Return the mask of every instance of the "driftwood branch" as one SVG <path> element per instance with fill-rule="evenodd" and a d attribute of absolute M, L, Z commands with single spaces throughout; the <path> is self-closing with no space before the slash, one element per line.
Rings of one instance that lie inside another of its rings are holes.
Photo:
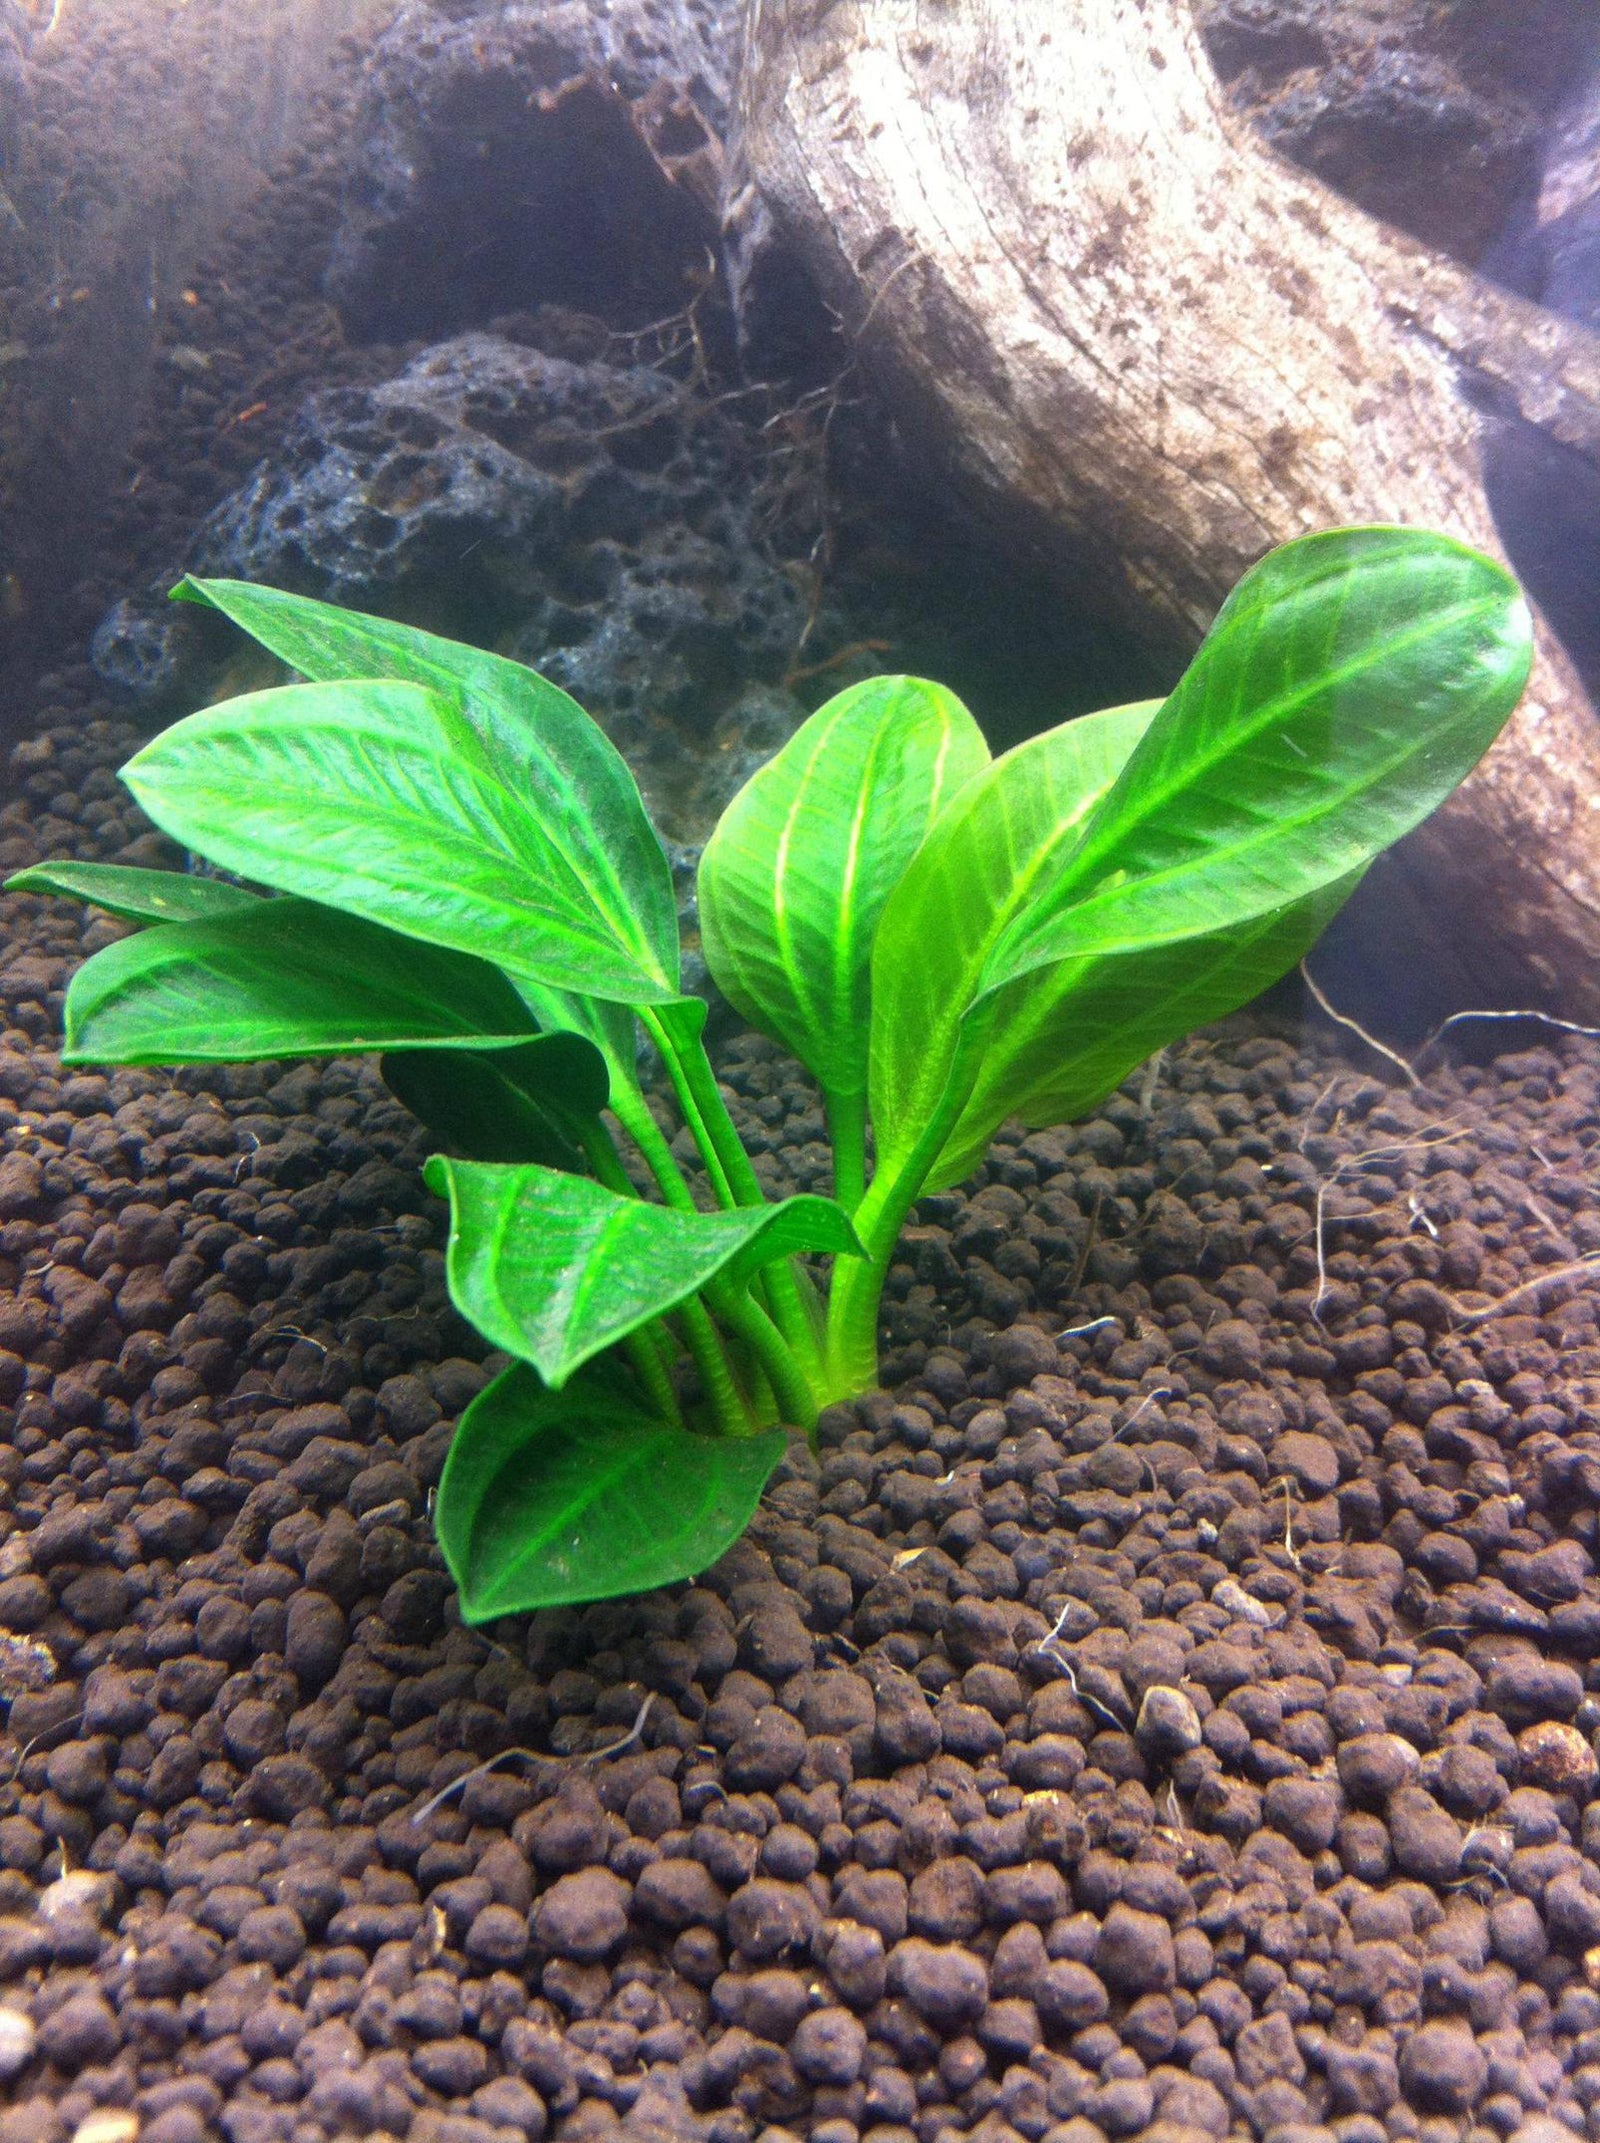
<path fill-rule="evenodd" d="M 1438 527 L 1497 553 L 1485 457 L 1519 425 L 1600 461 L 1600 342 L 1390 230 L 1266 151 L 1228 111 L 1183 0 L 750 0 L 740 150 L 758 192 L 918 446 L 1007 537 L 1058 559 L 1064 590 L 1154 637 L 1191 646 L 1236 578 L 1269 546 L 1318 527 L 1382 520 Z M 1575 671 L 1546 632 L 1528 695 L 1504 740 L 1454 800 L 1371 876 L 1352 914 L 1364 955 L 1417 1000 L 1419 1019 L 1455 1005 L 1540 1001 L 1581 1017 L 1600 1014 L 1600 732 Z"/>

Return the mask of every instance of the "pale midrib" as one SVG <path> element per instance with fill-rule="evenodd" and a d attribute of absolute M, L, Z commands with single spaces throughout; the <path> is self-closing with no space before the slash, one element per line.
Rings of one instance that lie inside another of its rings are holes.
<path fill-rule="evenodd" d="M 803 1022 L 815 1033 L 823 1029 L 805 972 L 795 953 L 793 922 L 787 890 L 790 849 L 819 758 L 849 711 L 841 708 L 818 731 L 798 776 L 778 837 L 774 858 L 773 926 L 782 967 Z"/>
<path fill-rule="evenodd" d="M 442 827 L 439 818 L 419 804 L 409 805 L 396 797 L 391 788 L 388 806 L 380 812 L 371 799 L 344 787 L 345 809 L 363 811 L 371 820 L 392 826 L 397 844 L 420 832 L 434 849 L 452 850 L 481 870 L 486 851 L 536 886 L 540 883 L 492 804 L 497 797 L 514 806 L 515 801 L 496 782 L 491 786 L 474 779 L 487 808 L 482 822 L 476 816 Z M 540 864 L 554 864 L 565 876 L 577 895 L 565 908 L 550 900 L 544 903 L 474 887 L 469 897 L 513 926 L 532 923 L 569 930 L 610 951 L 619 950 L 610 934 L 617 930 L 616 920 L 597 905 L 571 858 L 543 828 L 534 827 L 547 853 Z M 671 986 L 660 970 L 650 947 L 648 968 L 638 962 L 637 932 L 623 932 L 627 956 L 649 982 Z M 416 891 L 416 878 L 399 873 L 389 878 L 363 865 L 369 883 L 406 894 Z M 291 799 L 266 808 L 269 819 L 287 811 L 303 831 L 303 811 Z M 316 846 L 309 857 L 313 867 L 332 873 L 332 883 L 347 881 L 351 874 L 319 860 Z M 223 813 L 223 833 L 228 832 L 229 801 L 225 788 L 212 792 Z M 280 852 L 275 849 L 260 850 L 248 842 L 238 851 L 241 855 L 265 853 L 269 859 Z M 336 827 L 324 834 L 324 841 L 348 837 Z M 347 745 L 351 740 L 347 730 L 337 732 Z M 366 761 L 375 781 L 379 770 Z M 495 839 L 484 838 L 491 830 Z"/>
<path fill-rule="evenodd" d="M 1127 1031 L 1127 1025 L 1106 1031 L 1065 1058 L 1045 1078 L 1032 1080 L 1017 1091 L 1008 1082 L 1007 1063 L 987 1064 L 945 1147 L 946 1153 L 960 1148 L 973 1134 L 963 1131 L 969 1119 L 999 1108 L 998 1121 L 1011 1114 L 1023 1114 L 1031 1102 L 1053 1090 L 1075 1067 L 1087 1064 L 1114 1048 L 1117 1035 Z M 1054 965 L 1075 971 L 1053 985 L 1036 969 L 1016 981 L 1032 980 L 1037 994 L 1030 993 L 1025 1007 L 1007 1016 L 1003 1030 L 1010 1064 L 1024 1057 L 1069 1003 L 1072 992 L 1094 982 L 1093 971 L 1116 964 L 1120 955 L 1067 955 Z M 1163 1000 L 1167 1005 L 1193 995 L 1232 961 L 1244 957 L 1302 904 L 1298 902 L 1266 913 L 1240 928 L 1232 943 L 1220 949 L 1198 974 L 1188 977 L 1180 992 Z"/>
<path fill-rule="evenodd" d="M 543 1531 L 529 1536 L 524 1557 L 537 1568 L 545 1562 L 545 1545 L 570 1528 L 574 1517 L 580 1515 L 606 1494 L 618 1480 L 631 1472 L 641 1470 L 652 1461 L 655 1449 L 666 1439 L 668 1432 L 663 1428 L 653 1437 L 643 1436 L 636 1442 L 630 1438 L 622 1446 L 619 1455 L 604 1469 L 592 1477 L 586 1477 L 580 1490 L 554 1514 Z"/>
<path fill-rule="evenodd" d="M 1097 913 L 1115 915 L 1118 905 L 1136 907 L 1149 894 L 1183 897 L 1182 880 L 1193 877 L 1203 884 L 1211 875 L 1250 867 L 1254 858 L 1291 836 L 1302 835 L 1367 792 L 1388 781 L 1437 741 L 1425 735 L 1404 740 L 1375 770 L 1368 764 L 1339 787 L 1325 787 L 1315 805 L 1289 818 L 1266 817 L 1250 834 L 1217 848 L 1201 844 L 1200 853 L 1101 893 L 1093 893 L 1043 918 L 1032 933 L 1021 932 L 1018 949 L 1026 956 L 1027 947 L 1054 929 L 1071 930 L 1091 926 Z M 1132 944 L 1105 946 L 1106 957 L 1147 945 L 1177 942 L 1194 933 L 1171 927 L 1154 937 L 1141 937 Z M 1071 945 L 1043 956 L 1047 959 L 1097 956 L 1090 952 L 1075 953 Z M 992 987 L 999 987 L 1031 970 L 1020 965 L 1001 975 Z M 1303 889 L 1294 898 L 1311 898 L 1325 880 Z M 1334 877 L 1355 866 L 1347 863 Z"/>
<path fill-rule="evenodd" d="M 945 839 L 944 854 L 990 795 L 998 795 L 1002 805 L 999 835 L 1012 868 L 1006 898 L 996 901 L 981 937 L 981 950 L 972 949 L 977 941 L 970 938 L 962 955 L 958 989 L 940 995 L 920 1022 L 923 1032 L 916 1068 L 895 1115 L 902 1120 L 909 1114 L 916 1123 L 927 1115 L 930 1095 L 937 1100 L 955 1053 L 954 1037 L 973 1000 L 971 996 L 990 953 L 1066 839 L 1090 817 L 1114 784 L 1114 775 L 1087 798 L 1079 797 L 1074 818 L 1055 817 L 1050 835 L 1036 850 L 1030 863 L 1018 874 L 1015 856 L 1015 828 L 1010 810 L 1004 808 L 1004 775 L 981 791 Z M 942 856 L 931 858 L 927 866 L 942 892 L 946 887 Z M 930 1005 L 926 991 L 914 993 L 925 1008 Z M 902 1063 L 906 1054 L 902 1047 L 894 1053 Z M 960 918 L 955 902 L 946 903 Z"/>
<path fill-rule="evenodd" d="M 1441 634 L 1447 628 L 1489 614 L 1502 605 L 1503 598 L 1494 596 L 1458 603 L 1445 612 L 1429 614 L 1423 622 L 1388 637 L 1361 655 L 1290 693 L 1271 696 L 1241 725 L 1237 717 L 1244 681 L 1235 684 L 1232 720 L 1215 723 L 1209 744 L 1143 789 L 1135 788 L 1133 800 L 1113 826 L 1086 842 L 1069 876 L 1075 881 L 1098 866 L 1107 854 L 1165 806 L 1256 741 L 1264 730 L 1286 721 L 1319 695 L 1353 680 L 1411 647 Z M 1259 611 L 1230 623 L 1227 636 L 1214 646 L 1224 646 L 1232 633 L 1259 619 Z M 1130 775 L 1141 747 L 1137 745 L 1120 779 Z"/>
<path fill-rule="evenodd" d="M 369 638 L 397 666 L 386 674 L 389 682 L 414 686 L 443 701 L 481 750 L 482 736 L 461 702 L 466 695 L 480 693 L 491 702 L 497 697 L 492 655 L 473 665 L 471 674 L 461 673 L 414 649 L 409 641 L 395 642 L 378 633 Z M 567 769 L 538 730 L 552 715 L 536 704 L 526 709 L 530 754 L 546 772 L 550 791 L 566 801 L 576 822 L 596 813 L 603 801 L 608 811 L 623 803 L 629 816 L 642 820 L 649 838 L 654 838 L 631 776 L 619 755 L 615 769 L 599 754 L 591 753 L 618 793 L 601 798 Z M 610 888 L 613 912 L 633 921 L 629 894 L 609 850 L 602 843 L 585 841 L 581 844 L 590 870 Z M 311 673 L 288 644 L 297 636 L 293 623 L 281 641 L 270 640 L 249 624 L 242 627 L 279 658 L 309 677 Z M 365 675 L 335 658 L 340 675 L 313 681 L 333 684 L 365 682 Z M 334 637 L 309 634 L 306 645 L 332 652 Z M 411 672 L 425 667 L 435 681 L 424 685 Z M 660 964 L 656 946 L 645 936 L 649 957 Z M 573 701 L 573 710 L 580 720 L 588 719 Z M 518 679 L 517 690 L 528 691 Z"/>

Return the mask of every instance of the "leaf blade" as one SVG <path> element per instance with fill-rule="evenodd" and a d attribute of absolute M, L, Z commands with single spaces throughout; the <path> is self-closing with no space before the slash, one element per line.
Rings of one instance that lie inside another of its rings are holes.
<path fill-rule="evenodd" d="M 6 879 L 2 889 L 9 892 L 28 892 L 80 900 L 120 918 L 140 923 L 206 920 L 237 913 L 257 904 L 262 896 L 243 887 L 203 875 L 61 859 L 33 866 Z"/>
<path fill-rule="evenodd" d="M 67 992 L 65 1061 L 141 1064 L 245 1061 L 411 1047 L 497 1048 L 528 1039 L 535 1030 L 524 1005 L 498 970 L 471 957 L 407 939 L 380 926 L 307 900 L 261 900 L 214 919 L 158 924 L 96 952 L 74 975 Z"/>
<path fill-rule="evenodd" d="M 588 1361 L 646 1323 L 673 1310 L 714 1280 L 740 1284 L 765 1263 L 803 1251 L 851 1253 L 859 1248 L 847 1216 L 832 1200 L 805 1195 L 770 1206 L 696 1215 L 618 1195 L 597 1183 L 542 1168 L 460 1162 L 436 1156 L 426 1166 L 429 1186 L 451 1200 L 451 1223 L 446 1255 L 447 1279 L 455 1306 L 493 1343 L 534 1367 L 545 1385 L 558 1390 Z"/>
<path fill-rule="evenodd" d="M 469 1623 L 544 1607 L 617 1597 L 699 1574 L 742 1534 L 786 1445 L 781 1430 L 740 1439 L 703 1437 L 670 1427 L 598 1379 L 585 1378 L 557 1393 L 542 1388 L 532 1371 L 517 1363 L 475 1398 L 460 1423 L 446 1460 L 434 1517 L 439 1541 Z"/>
<path fill-rule="evenodd" d="M 584 881 L 587 845 L 573 843 L 572 822 L 515 786 L 515 770 L 489 754 L 455 702 L 415 684 L 360 681 L 285 687 L 249 694 L 187 717 L 153 739 L 122 769 L 123 780 L 152 819 L 176 839 L 249 878 L 347 911 L 424 941 L 483 957 L 538 983 L 634 1002 L 676 994 L 678 983 L 630 912 Z"/>
<path fill-rule="evenodd" d="M 1135 1068 L 1162 1047 L 1252 1000 L 1305 956 L 1360 880 L 1356 875 L 1285 909 L 1182 944 L 1033 970 L 997 990 L 992 1036 L 966 1105 L 924 1183 L 929 1193 L 957 1184 L 978 1165 L 1002 1121 L 1016 1115 L 1033 1128 L 1080 1119 L 1099 1105 Z"/>
<path fill-rule="evenodd" d="M 1337 530 L 1282 546 L 1244 577 L 1048 894 L 1013 924 L 993 954 L 986 980 L 995 986 L 1049 961 L 1169 943 L 1268 912 L 1360 870 L 1450 794 L 1495 739 L 1520 695 L 1532 656 L 1530 615 L 1513 579 L 1502 567 L 1446 537 L 1402 529 Z"/>
<path fill-rule="evenodd" d="M 1034 896 L 1035 888 L 1075 846 L 1090 813 L 1111 787 L 1157 709 L 1149 701 L 1067 722 L 1012 749 L 969 783 L 935 823 L 885 906 L 873 952 L 869 1098 L 880 1169 L 892 1168 L 913 1150 L 940 1102 L 960 1045 L 962 1019 L 980 993 L 986 963 L 1006 926 Z"/>
<path fill-rule="evenodd" d="M 575 1173 L 586 1165 L 580 1141 L 584 1124 L 608 1104 L 609 1086 L 604 1059 L 588 1040 L 571 1031 L 554 1031 L 505 1049 L 465 1050 L 447 1047 L 384 1053 L 379 1072 L 393 1093 L 438 1139 L 469 1159 L 496 1162 L 533 1162 Z"/>
<path fill-rule="evenodd" d="M 865 1094 L 871 945 L 884 905 L 940 808 L 990 760 L 981 731 L 955 695 L 925 680 L 888 675 L 848 688 L 817 710 L 731 801 L 702 856 L 699 879 L 702 942 L 711 972 L 726 996 L 747 1019 L 797 1056 L 831 1095 Z"/>
<path fill-rule="evenodd" d="M 679 966 L 677 909 L 668 860 L 649 820 L 630 768 L 600 727 L 567 693 L 521 663 L 411 626 L 256 584 L 187 576 L 174 591 L 176 598 L 219 610 L 289 666 L 319 684 L 381 679 L 419 684 L 453 699 L 491 760 L 514 782 L 528 782 L 546 806 L 564 820 L 583 882 L 607 889 L 607 905 L 629 908 L 652 958 L 643 962 L 675 977 Z M 618 870 L 621 858 L 632 858 L 631 869 Z"/>

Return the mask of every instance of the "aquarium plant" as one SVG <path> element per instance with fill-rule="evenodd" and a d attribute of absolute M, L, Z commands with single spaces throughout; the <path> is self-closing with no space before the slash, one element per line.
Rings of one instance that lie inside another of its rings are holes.
<path fill-rule="evenodd" d="M 1374 858 L 1448 796 L 1498 734 L 1531 661 L 1527 607 L 1500 566 L 1443 536 L 1366 527 L 1291 542 L 1247 573 L 1169 697 L 1067 721 L 994 759 L 972 715 L 940 685 L 896 675 L 854 684 L 817 710 L 729 804 L 699 864 L 699 915 L 709 972 L 738 1013 L 800 1060 L 821 1089 L 834 1156 L 833 1195 L 766 1198 L 704 1049 L 705 1003 L 682 989 L 673 878 L 630 771 L 599 727 L 563 692 L 518 663 L 390 622 L 243 582 L 187 579 L 176 593 L 224 613 L 305 681 L 248 693 L 179 720 L 130 759 L 122 777 L 158 828 L 267 895 L 215 877 L 58 861 L 21 873 L 11 887 L 76 896 L 143 927 L 90 957 L 66 997 L 66 1061 L 150 1065 L 377 1052 L 382 1078 L 439 1142 L 426 1181 L 450 1203 L 447 1279 L 455 1305 L 512 1362 L 467 1409 L 448 1452 L 434 1518 L 468 1620 L 627 1592 L 699 1572 L 743 1529 L 791 1431 L 813 1431 L 822 1408 L 874 1385 L 879 1301 L 900 1229 L 918 1196 L 961 1181 L 1008 1116 L 1036 1127 L 1081 1116 L 1162 1045 L 1248 1001 L 1302 957 Z M 684 1168 L 640 1084 L 639 1030 L 657 1049 L 699 1164 Z"/>

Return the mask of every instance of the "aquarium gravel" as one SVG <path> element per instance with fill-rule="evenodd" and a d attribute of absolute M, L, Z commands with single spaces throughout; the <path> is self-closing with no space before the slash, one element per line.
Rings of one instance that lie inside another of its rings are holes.
<path fill-rule="evenodd" d="M 0 1387 L 16 1425 L 1 1456 L 0 1620 L 11 1754 L 0 1802 L 0 2140 L 51 2143 L 106 2109 L 137 2114 L 142 2143 L 310 2143 L 352 2132 L 483 2143 L 500 2134 L 825 2142 L 1263 2136 L 1546 2138 L 1584 2130 L 1600 2067 L 1600 1829 L 1594 1821 L 1600 1348 L 1585 1261 L 1600 1244 L 1600 1200 L 1584 1171 L 1600 1108 L 1600 1050 L 1577 1037 L 1405 1080 L 1246 1020 L 1175 1050 L 1079 1127 L 1003 1139 L 968 1184 L 919 1207 L 888 1286 L 888 1389 L 825 1416 L 819 1457 L 794 1456 L 744 1541 L 693 1588 L 463 1630 L 426 1519 L 453 1420 L 486 1375 L 442 1290 L 442 1212 L 420 1191 L 412 1126 L 360 1067 L 59 1075 L 52 1054 L 66 975 L 107 929 L 44 901 L 15 903 L 0 1047 Z M 108 775 L 129 737 L 82 699 L 83 678 L 57 679 L 61 715 L 22 751 L 0 844 L 117 852 L 136 833 Z M 815 1098 L 768 1044 L 735 1042 L 720 1069 L 772 1186 L 813 1188 L 826 1165 Z"/>

